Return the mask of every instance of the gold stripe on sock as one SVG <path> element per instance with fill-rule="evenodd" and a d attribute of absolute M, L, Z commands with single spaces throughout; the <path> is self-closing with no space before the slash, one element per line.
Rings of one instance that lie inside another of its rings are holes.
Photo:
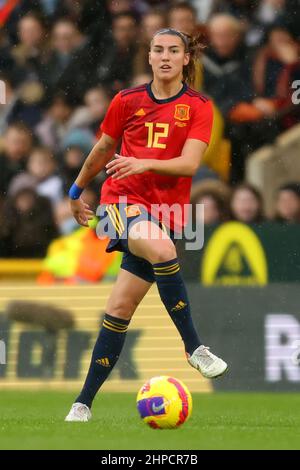
<path fill-rule="evenodd" d="M 158 270 L 163 271 L 170 269 L 176 266 L 179 266 L 178 262 L 171 265 L 162 267 L 154 267 L 154 270 Z"/>
<path fill-rule="evenodd" d="M 179 270 L 180 272 L 180 268 L 179 266 L 175 268 L 171 271 L 167 272 L 156 272 L 154 269 L 154 274 L 159 276 L 163 276 L 170 275 L 177 273 Z"/>
<path fill-rule="evenodd" d="M 124 333 L 128 331 L 126 330 L 121 331 L 119 330 L 114 328 L 107 325 L 103 324 L 103 328 L 104 327 L 112 331 L 119 333 Z"/>
<path fill-rule="evenodd" d="M 113 326 L 119 327 L 122 328 L 128 328 L 128 325 L 126 324 L 120 323 L 116 321 L 107 319 L 108 318 L 104 318 L 104 321 L 112 325 Z"/>
<path fill-rule="evenodd" d="M 106 322 L 108 321 L 104 320 L 103 324 L 106 325 L 110 326 L 112 328 L 116 328 L 117 330 L 124 331 L 128 330 L 128 326 L 123 327 L 115 325 L 112 323 Z"/>
<path fill-rule="evenodd" d="M 163 271 L 157 271 L 158 275 L 160 273 L 167 273 L 171 272 L 175 269 L 179 268 L 180 270 L 180 267 L 178 263 L 177 265 L 172 267 L 173 268 L 169 268 Z M 156 269 L 153 270 L 156 271 Z"/>
<path fill-rule="evenodd" d="M 113 323 L 106 320 L 104 320 L 103 324 L 108 325 L 108 326 L 113 327 L 121 331 L 126 331 L 128 329 L 128 325 L 118 325 Z"/>

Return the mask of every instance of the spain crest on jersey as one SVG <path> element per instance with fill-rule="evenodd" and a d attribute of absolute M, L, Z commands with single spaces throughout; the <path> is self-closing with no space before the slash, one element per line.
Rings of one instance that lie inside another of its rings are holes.
<path fill-rule="evenodd" d="M 124 209 L 128 218 L 130 217 L 134 217 L 140 215 L 141 215 L 141 211 L 138 205 L 130 205 L 124 208 Z"/>
<path fill-rule="evenodd" d="M 190 119 L 190 106 L 185 104 L 179 104 L 175 105 L 175 111 L 174 118 L 179 120 L 181 121 L 185 121 Z"/>

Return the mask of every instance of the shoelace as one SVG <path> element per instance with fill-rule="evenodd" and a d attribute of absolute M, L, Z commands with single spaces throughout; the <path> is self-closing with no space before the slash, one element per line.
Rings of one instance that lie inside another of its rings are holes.
<path fill-rule="evenodd" d="M 210 366 L 214 361 L 214 360 L 209 350 L 209 347 L 205 347 L 200 350 L 196 352 L 196 355 L 201 361 L 204 366 L 205 367 Z"/>
<path fill-rule="evenodd" d="M 77 414 L 77 416 L 82 417 L 84 414 L 85 416 L 85 411 L 88 411 L 88 409 L 84 404 L 80 406 L 74 406 L 75 410 L 75 414 Z"/>

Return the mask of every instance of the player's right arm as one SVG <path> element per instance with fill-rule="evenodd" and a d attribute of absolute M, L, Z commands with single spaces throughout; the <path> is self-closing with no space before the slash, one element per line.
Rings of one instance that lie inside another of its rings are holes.
<path fill-rule="evenodd" d="M 117 141 L 111 137 L 103 133 L 99 140 L 95 145 L 85 161 L 79 174 L 72 188 L 79 188 L 79 191 L 83 190 L 95 177 L 98 173 L 104 169 L 107 163 L 113 155 L 116 149 Z M 93 213 L 81 197 L 72 199 L 72 193 L 70 190 L 70 204 L 72 213 L 77 222 L 81 225 L 88 226 L 88 220 L 93 219 Z"/>
<path fill-rule="evenodd" d="M 74 217 L 79 224 L 84 226 L 88 226 L 88 220 L 93 218 L 93 214 L 88 205 L 84 202 L 80 196 L 83 190 L 101 170 L 103 170 L 108 162 L 114 154 L 117 144 L 123 133 L 124 119 L 124 104 L 121 98 L 121 94 L 119 92 L 113 99 L 106 114 L 101 126 L 102 134 L 100 138 L 88 156 L 76 180 L 70 189 L 69 194 L 71 201 L 71 209 Z"/>
<path fill-rule="evenodd" d="M 106 134 L 102 134 L 102 135 L 91 151 L 84 163 L 80 172 L 75 182 L 80 188 L 85 188 L 94 178 L 98 173 L 104 169 L 107 163 L 112 157 L 114 153 L 117 144 L 116 140 Z"/>

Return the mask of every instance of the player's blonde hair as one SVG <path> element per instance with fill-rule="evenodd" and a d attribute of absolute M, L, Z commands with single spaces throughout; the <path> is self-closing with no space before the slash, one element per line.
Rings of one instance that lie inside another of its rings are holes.
<path fill-rule="evenodd" d="M 180 37 L 183 43 L 185 48 L 185 52 L 190 55 L 190 59 L 188 65 L 183 67 L 183 80 L 191 85 L 195 82 L 196 74 L 196 62 L 200 59 L 202 51 L 205 47 L 203 43 L 203 38 L 202 34 L 194 37 L 172 28 L 166 28 L 156 32 L 153 37 L 151 44 L 152 46 L 153 39 L 158 35 L 166 35 L 164 34 L 174 35 Z"/>

